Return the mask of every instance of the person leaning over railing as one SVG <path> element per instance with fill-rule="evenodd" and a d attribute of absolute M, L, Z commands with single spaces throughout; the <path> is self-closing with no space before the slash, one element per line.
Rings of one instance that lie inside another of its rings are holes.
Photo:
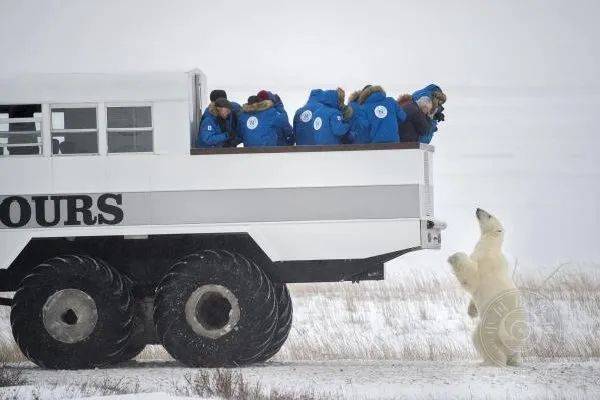
<path fill-rule="evenodd" d="M 420 137 L 420 142 L 428 144 L 432 141 L 434 133 L 438 131 L 437 124 L 445 120 L 444 109 L 444 103 L 446 102 L 447 98 L 440 87 L 434 84 L 430 84 L 424 88 L 416 91 L 412 95 L 412 100 L 417 103 L 423 98 L 428 98 L 431 102 L 431 111 L 427 114 L 431 125 L 428 132 Z"/>
<path fill-rule="evenodd" d="M 432 109 L 432 102 L 428 97 L 424 96 L 420 98 L 417 102 L 414 101 L 411 95 L 406 94 L 399 97 L 398 103 L 403 109 L 407 116 L 406 120 L 401 124 L 399 126 L 399 134 L 401 142 L 420 142 L 422 137 L 426 137 L 432 128 L 431 120 L 428 116 Z"/>
<path fill-rule="evenodd" d="M 314 115 L 314 121 L 312 125 L 314 140 L 316 145 L 334 145 L 352 142 L 352 139 L 348 135 L 350 128 L 350 122 L 353 116 L 353 112 L 352 107 L 345 105 L 345 93 L 343 89 L 339 88 L 336 90 L 323 90 L 318 100 L 320 106 L 316 108 Z"/>
<path fill-rule="evenodd" d="M 197 141 L 197 147 L 236 147 L 240 142 L 237 134 L 239 113 L 241 112 L 241 108 L 239 104 L 227 100 L 226 92 L 222 90 L 213 90 L 210 95 L 211 102 L 202 115 Z"/>
<path fill-rule="evenodd" d="M 316 145 L 315 140 L 313 127 L 314 119 L 314 114 L 317 108 L 321 106 L 319 100 L 323 92 L 321 89 L 312 89 L 306 104 L 297 110 L 294 116 L 293 123 L 293 128 L 297 145 Z"/>
<path fill-rule="evenodd" d="M 256 95 L 260 101 L 268 100 L 272 101 L 275 109 L 284 115 L 286 120 L 289 121 L 289 118 L 282 101 L 279 95 L 278 95 L 266 90 L 260 90 Z M 295 141 L 295 137 L 293 129 L 289 124 L 285 127 L 280 129 L 280 132 L 278 132 L 278 146 L 289 146 L 294 145 Z"/>
<path fill-rule="evenodd" d="M 398 127 L 406 120 L 406 115 L 404 111 L 393 98 L 387 97 L 385 92 L 381 86 L 367 86 L 361 92 L 358 98 L 358 102 L 365 114 L 369 125 L 369 143 L 399 143 Z"/>
<path fill-rule="evenodd" d="M 239 120 L 239 135 L 245 147 L 260 147 L 277 146 L 289 144 L 293 144 L 293 131 L 288 121 L 287 114 L 278 110 L 272 100 L 261 100 L 256 96 L 251 96 L 248 103 L 243 105 Z"/>

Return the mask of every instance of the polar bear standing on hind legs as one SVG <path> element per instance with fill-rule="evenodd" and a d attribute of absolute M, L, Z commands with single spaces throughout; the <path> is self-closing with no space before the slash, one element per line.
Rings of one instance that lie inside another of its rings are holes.
<path fill-rule="evenodd" d="M 481 230 L 481 237 L 470 257 L 461 251 L 449 257 L 448 261 L 452 267 L 455 275 L 463 287 L 472 297 L 468 311 L 469 315 L 473 318 L 479 316 L 478 324 L 473 334 L 473 342 L 479 354 L 484 360 L 484 364 L 495 364 L 501 366 L 516 366 L 521 364 L 521 350 L 528 330 L 524 311 L 521 305 L 519 293 L 509 273 L 507 260 L 501 251 L 504 237 L 504 230 L 499 220 L 484 210 L 477 209 L 476 214 Z"/>

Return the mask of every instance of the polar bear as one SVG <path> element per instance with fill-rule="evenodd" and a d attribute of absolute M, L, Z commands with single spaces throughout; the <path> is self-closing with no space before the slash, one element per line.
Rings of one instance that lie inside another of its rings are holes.
<path fill-rule="evenodd" d="M 474 250 L 470 256 L 462 252 L 456 253 L 449 257 L 448 261 L 461 285 L 472 296 L 467 313 L 473 318 L 479 316 L 478 324 L 473 334 L 473 341 L 476 349 L 486 364 L 495 364 L 501 366 L 516 366 L 521 364 L 521 350 L 528 333 L 525 313 L 521 304 L 520 295 L 509 272 L 507 260 L 501 251 L 504 237 L 504 229 L 499 220 L 488 212 L 478 208 L 476 214 L 481 232 L 481 237 Z"/>

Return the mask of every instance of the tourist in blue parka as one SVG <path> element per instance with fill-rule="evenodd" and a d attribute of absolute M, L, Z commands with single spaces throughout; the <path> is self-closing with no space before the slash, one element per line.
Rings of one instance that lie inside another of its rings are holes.
<path fill-rule="evenodd" d="M 216 107 L 215 102 L 220 99 L 227 99 L 227 93 L 223 90 L 217 89 L 210 92 L 210 103 L 203 113 L 200 122 L 200 127 L 196 144 L 199 147 L 235 147 L 241 142 L 237 136 L 238 126 L 238 118 L 241 111 L 241 107 L 238 103 L 226 101 L 222 103 L 223 107 Z"/>
<path fill-rule="evenodd" d="M 350 143 L 357 144 L 363 144 L 370 143 L 370 133 L 369 124 L 365 113 L 358 100 L 362 90 L 359 90 L 352 93 L 349 97 L 348 104 L 353 110 L 353 116 L 350 122 L 350 128 L 348 136 L 349 136 Z"/>
<path fill-rule="evenodd" d="M 258 100 L 262 101 L 267 100 L 271 100 L 275 109 L 284 115 L 289 122 L 289 118 L 282 101 L 279 95 L 275 94 L 270 91 L 266 90 L 262 90 L 257 93 Z M 289 127 L 285 127 L 279 134 L 278 146 L 292 146 L 295 142 L 295 138 L 293 128 Z"/>
<path fill-rule="evenodd" d="M 245 147 L 258 147 L 277 146 L 283 143 L 293 143 L 293 132 L 288 120 L 287 115 L 279 111 L 271 100 L 261 100 L 256 96 L 252 96 L 248 103 L 242 106 L 242 112 L 239 118 L 239 135 Z"/>
<path fill-rule="evenodd" d="M 353 113 L 352 108 L 344 104 L 345 98 L 345 93 L 340 87 L 336 90 L 323 90 L 316 99 L 319 104 L 313 113 L 312 134 L 314 138 L 314 144 L 319 145 L 335 145 L 344 143 L 350 128 L 350 123 Z"/>
<path fill-rule="evenodd" d="M 320 89 L 313 89 L 310 93 L 307 103 L 302 107 L 296 111 L 293 121 L 293 128 L 297 146 L 298 145 L 316 145 L 313 132 L 313 116 L 316 110 L 320 105 L 319 100 L 324 92 Z"/>
<path fill-rule="evenodd" d="M 210 103 L 201 120 L 197 142 L 197 147 L 235 147 L 239 142 L 238 136 L 236 131 L 237 122 L 237 118 L 232 110 L 232 105 L 226 98 L 219 98 Z"/>
<path fill-rule="evenodd" d="M 369 131 L 370 143 L 395 143 L 399 142 L 399 136 L 398 132 L 399 124 L 402 124 L 406 118 L 406 114 L 394 99 L 390 97 L 386 97 L 386 93 L 381 86 L 368 86 L 360 93 L 358 101 L 364 112 L 369 123 Z"/>

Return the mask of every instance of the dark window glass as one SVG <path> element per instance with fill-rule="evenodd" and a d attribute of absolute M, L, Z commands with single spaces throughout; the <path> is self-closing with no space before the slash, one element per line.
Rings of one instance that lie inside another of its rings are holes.
<path fill-rule="evenodd" d="M 52 133 L 52 144 L 53 154 L 57 155 L 60 154 L 98 154 L 98 139 L 97 132 L 79 132 L 77 133 Z"/>
<path fill-rule="evenodd" d="M 109 153 L 140 152 L 149 152 L 153 151 L 152 136 L 152 131 L 141 131 L 129 132 L 116 131 L 108 133 L 108 149 Z"/>
<path fill-rule="evenodd" d="M 97 129 L 97 121 L 96 108 L 52 108 L 52 129 Z"/>
<path fill-rule="evenodd" d="M 107 112 L 107 128 L 148 128 L 152 127 L 151 110 L 151 106 L 143 106 L 141 107 L 108 107 Z"/>
<path fill-rule="evenodd" d="M 108 146 L 108 153 L 143 152 L 153 152 L 152 124 L 151 106 L 141 106 L 137 107 L 133 106 L 125 107 L 107 107 L 107 114 Z"/>
<path fill-rule="evenodd" d="M 98 147 L 97 114 L 95 107 L 62 108 L 58 107 L 51 110 L 52 151 L 53 155 L 68 154 L 98 154 Z"/>

